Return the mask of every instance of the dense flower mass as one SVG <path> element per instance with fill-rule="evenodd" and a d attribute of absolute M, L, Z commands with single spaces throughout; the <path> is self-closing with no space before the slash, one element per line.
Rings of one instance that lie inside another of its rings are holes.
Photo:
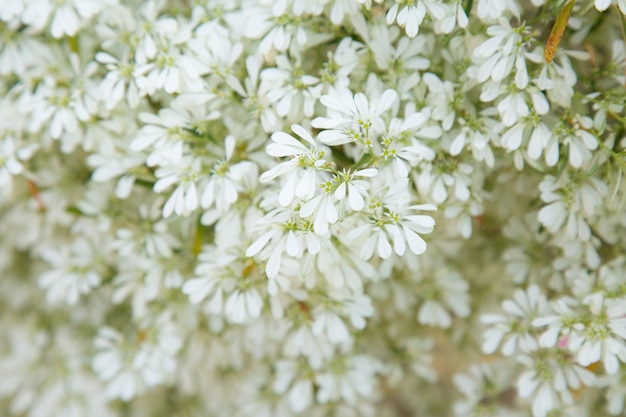
<path fill-rule="evenodd" d="M 592 417 L 625 415 L 626 383 L 626 0 L 0 0 L 0 415 L 10 417 L 222 416 L 245 417 L 333 416 Z"/>

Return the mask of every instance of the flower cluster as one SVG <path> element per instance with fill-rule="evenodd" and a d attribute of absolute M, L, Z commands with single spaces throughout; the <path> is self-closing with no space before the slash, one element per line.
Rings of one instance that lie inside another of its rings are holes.
<path fill-rule="evenodd" d="M 625 0 L 193 0 L 0 0 L 0 375 L 0 415 L 13 416 L 348 416 L 608 416 L 626 413 L 626 92 Z"/>

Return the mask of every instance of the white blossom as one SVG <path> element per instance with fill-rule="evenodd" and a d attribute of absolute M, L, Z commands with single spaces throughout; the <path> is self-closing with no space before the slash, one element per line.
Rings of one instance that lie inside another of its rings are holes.
<path fill-rule="evenodd" d="M 361 93 L 353 94 L 345 89 L 341 91 L 334 91 L 328 95 L 322 96 L 320 100 L 328 110 L 328 117 L 319 117 L 313 120 L 312 125 L 317 128 L 326 129 L 319 134 L 319 141 L 329 145 L 339 145 L 355 141 L 371 147 L 370 131 L 382 131 L 384 125 L 381 114 L 390 108 L 397 98 L 397 93 L 392 90 L 385 91 L 380 99 L 370 103 L 365 95 Z"/>
<path fill-rule="evenodd" d="M 538 349 L 538 343 L 532 331 L 531 323 L 537 317 L 543 314 L 547 307 L 545 295 L 541 294 L 539 287 L 532 284 L 526 291 L 518 290 L 514 293 L 514 300 L 504 300 L 502 307 L 506 315 L 490 314 L 482 316 L 481 321 L 490 326 L 484 335 L 483 352 L 488 353 L 494 353 L 501 344 L 502 353 L 506 356 L 510 356 L 519 349 L 523 352 L 531 352 Z"/>
<path fill-rule="evenodd" d="M 0 414 L 9 417 L 202 415 L 244 417 L 442 415 L 470 417 L 585 417 L 624 413 L 626 345 L 626 225 L 625 50 L 620 18 L 626 11 L 626 0 L 240 0 L 234 1 L 0 0 Z"/>

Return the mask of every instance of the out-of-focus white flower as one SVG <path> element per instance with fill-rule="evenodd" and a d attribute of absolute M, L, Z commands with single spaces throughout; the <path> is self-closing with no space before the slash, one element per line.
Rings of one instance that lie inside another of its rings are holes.
<path fill-rule="evenodd" d="M 481 321 L 489 326 L 484 335 L 483 351 L 488 354 L 495 352 L 501 344 L 502 353 L 506 356 L 510 356 L 518 350 L 526 353 L 538 350 L 538 344 L 531 325 L 532 321 L 546 313 L 547 309 L 547 300 L 538 286 L 533 284 L 526 291 L 520 290 L 514 291 L 513 300 L 505 300 L 502 304 L 502 308 L 506 314 L 486 314 L 482 316 Z"/>
<path fill-rule="evenodd" d="M 201 177 L 201 163 L 199 159 L 182 159 L 180 163 L 168 165 L 157 170 L 155 174 L 158 179 L 154 186 L 154 191 L 160 193 L 175 185 L 176 187 L 171 195 L 168 199 L 163 207 L 163 217 L 169 217 L 174 213 L 181 216 L 187 216 L 199 207 L 199 197 L 197 187 L 197 183 Z"/>
<path fill-rule="evenodd" d="M 434 277 L 426 277 L 419 280 L 418 285 L 419 291 L 418 296 L 424 301 L 420 307 L 417 315 L 417 319 L 420 324 L 435 326 L 443 328 L 449 328 L 452 323 L 452 317 L 448 310 L 452 310 L 455 315 L 462 318 L 467 317 L 470 313 L 469 298 L 468 293 L 469 285 L 458 272 L 443 268 L 433 272 Z"/>
<path fill-rule="evenodd" d="M 82 106 L 75 93 L 77 92 L 64 87 L 57 86 L 55 80 L 51 77 L 46 77 L 36 90 L 30 99 L 25 105 L 26 109 L 31 113 L 31 119 L 28 128 L 32 133 L 39 132 L 45 124 L 48 124 L 48 132 L 53 139 L 59 139 L 62 135 L 75 134 L 79 129 L 79 121 L 84 121 L 89 118 L 89 114 L 86 109 Z M 67 149 L 68 152 L 72 149 Z"/>
<path fill-rule="evenodd" d="M 414 171 L 415 181 L 420 192 L 424 195 L 430 196 L 432 200 L 435 204 L 440 204 L 450 198 L 447 188 L 453 186 L 453 196 L 462 201 L 467 201 L 471 195 L 469 187 L 471 183 L 470 175 L 473 170 L 471 166 L 467 164 L 461 163 L 456 166 L 454 170 L 450 169 L 446 170 L 437 169 L 441 165 L 448 165 L 449 160 L 444 157 L 431 162 L 428 161 L 421 164 L 423 169 L 419 173 Z"/>
<path fill-rule="evenodd" d="M 211 175 L 201 197 L 200 203 L 203 209 L 209 209 L 213 205 L 220 214 L 225 213 L 237 200 L 239 191 L 243 188 L 240 183 L 246 176 L 257 176 L 257 166 L 249 161 L 244 161 L 236 163 L 232 162 L 236 144 L 234 136 L 227 136 L 224 141 L 225 157 L 217 161 L 211 169 Z"/>
<path fill-rule="evenodd" d="M 162 109 L 158 114 L 146 113 L 139 113 L 139 120 L 144 124 L 130 143 L 130 150 L 135 151 L 141 151 L 151 148 L 152 151 L 146 160 L 147 166 L 165 165 L 169 163 L 179 163 L 183 155 L 184 140 L 193 134 L 190 131 L 197 127 L 200 121 L 205 122 L 219 117 L 219 112 L 207 110 L 206 102 L 211 99 L 212 95 L 191 95 L 182 95 L 176 100 L 171 103 L 171 107 Z"/>
<path fill-rule="evenodd" d="M 579 332 L 584 329 L 584 325 L 580 322 L 583 319 L 577 313 L 575 308 L 579 306 L 575 299 L 569 298 L 561 298 L 550 302 L 550 308 L 555 314 L 539 317 L 533 320 L 532 325 L 538 327 L 548 326 L 547 330 L 539 337 L 539 346 L 546 348 L 551 348 L 558 344 L 558 348 L 564 348 L 568 346 L 572 339 L 569 335 L 573 332 Z"/>
<path fill-rule="evenodd" d="M 272 103 L 276 103 L 276 113 L 290 121 L 297 121 L 301 120 L 303 116 L 309 117 L 313 116 L 315 104 L 321 95 L 322 88 L 317 77 L 311 75 L 307 75 L 299 66 L 295 66 L 289 61 L 285 55 L 279 55 L 276 59 L 276 67 L 263 70 L 260 75 L 261 81 L 261 89 L 267 91 L 267 97 Z"/>
<path fill-rule="evenodd" d="M 139 103 L 139 93 L 136 81 L 137 77 L 143 75 L 138 70 L 133 62 L 130 62 L 126 56 L 120 60 L 109 54 L 104 52 L 100 52 L 95 55 L 95 59 L 100 63 L 106 66 L 108 73 L 102 81 L 99 88 L 100 96 L 105 99 L 105 105 L 108 110 L 113 109 L 124 97 L 131 108 L 137 107 Z"/>
<path fill-rule="evenodd" d="M 598 140 L 593 134 L 588 131 L 592 126 L 591 118 L 585 117 L 576 122 L 572 128 L 562 128 L 558 131 L 555 139 L 557 143 L 562 143 L 568 146 L 569 156 L 569 162 L 573 167 L 578 168 L 582 167 L 583 163 L 591 159 L 593 150 L 597 149 L 598 145 Z"/>
<path fill-rule="evenodd" d="M 276 372 L 276 376 L 271 388 L 277 393 L 286 396 L 290 407 L 294 412 L 299 413 L 307 409 L 313 402 L 313 385 L 310 379 L 306 377 L 305 369 L 299 366 L 298 362 L 284 360 L 275 364 Z"/>
<path fill-rule="evenodd" d="M 538 212 L 538 220 L 552 233 L 556 233 L 565 226 L 565 234 L 571 240 L 578 238 L 585 241 L 590 239 L 591 233 L 587 219 L 592 219 L 596 214 L 608 191 L 606 185 L 595 178 L 590 178 L 569 184 L 565 177 L 557 180 L 554 176 L 547 176 L 540 185 L 541 199 L 547 204 Z"/>
<path fill-rule="evenodd" d="M 230 266 L 234 264 L 237 259 L 232 253 L 223 253 L 213 246 L 209 246 L 204 248 L 199 257 L 199 262 L 195 270 L 195 277 L 185 282 L 182 287 L 183 293 L 187 295 L 191 303 L 197 304 L 208 298 L 209 298 L 205 305 L 205 310 L 210 313 L 214 314 L 218 314 L 222 313 L 224 302 L 225 293 L 229 294 L 235 287 L 234 271 Z"/>
<path fill-rule="evenodd" d="M 318 313 L 312 326 L 312 331 L 314 335 L 319 335 L 324 334 L 332 344 L 340 344 L 348 341 L 350 337 L 350 334 L 346 325 L 336 313 L 328 310 Z"/>
<path fill-rule="evenodd" d="M 621 382 L 624 377 L 624 368 L 617 373 L 605 376 L 600 379 L 600 386 L 607 386 L 606 395 L 606 399 L 607 403 L 606 408 L 609 413 L 616 416 L 623 413 L 626 395 L 626 387 Z"/>
<path fill-rule="evenodd" d="M 80 337 L 66 325 L 57 326 L 53 334 L 39 330 L 33 332 L 33 321 L 31 315 L 27 315 L 26 322 L 23 315 L 20 319 L 22 324 L 28 324 L 11 329 L 7 336 L 9 350 L 0 359 L 0 370 L 4 376 L 0 393 L 0 397 L 7 401 L 9 414 L 23 413 L 33 417 L 45 417 L 51 413 L 61 415 L 75 417 L 92 413 L 105 417 L 113 417 L 114 413 L 108 406 L 103 387 L 97 377 L 84 366 L 85 346 Z M 54 362 L 54 366 L 45 366 L 50 361 Z"/>
<path fill-rule="evenodd" d="M 171 48 L 170 50 L 158 52 L 154 62 L 143 64 L 137 67 L 137 72 L 142 75 L 137 77 L 136 82 L 140 95 L 148 95 L 153 96 L 158 90 L 162 90 L 169 94 L 185 92 L 199 93 L 207 90 L 203 85 L 202 75 L 206 74 L 207 70 L 195 57 L 183 54 L 175 48 Z"/>
<path fill-rule="evenodd" d="M 462 417 L 480 415 L 483 409 L 488 409 L 491 415 L 501 417 L 518 415 L 513 409 L 509 399 L 510 391 L 513 387 L 512 375 L 514 370 L 504 362 L 496 362 L 495 364 L 485 363 L 470 366 L 469 372 L 463 373 L 458 373 L 453 376 L 453 381 L 457 389 L 462 392 L 465 398 L 455 401 L 454 408 L 455 416 Z"/>
<path fill-rule="evenodd" d="M 80 296 L 89 293 L 101 283 L 101 273 L 94 262 L 97 254 L 93 249 L 90 243 L 84 239 L 80 238 L 74 241 L 70 247 L 46 251 L 42 256 L 53 268 L 43 273 L 39 278 L 39 285 L 47 291 L 47 298 L 51 303 L 65 302 L 72 305 L 77 303 Z"/>
<path fill-rule="evenodd" d="M 22 174 L 24 170 L 23 160 L 31 156 L 34 147 L 25 147 L 19 150 L 16 146 L 16 142 L 14 138 L 10 136 L 6 136 L 0 144 L 0 193 L 4 194 L 8 194 L 12 191 L 13 185 L 13 177 Z"/>
<path fill-rule="evenodd" d="M 572 351 L 576 353 L 577 362 L 584 366 L 588 366 L 601 360 L 607 372 L 613 374 L 618 371 L 620 362 L 626 361 L 626 308 L 623 304 L 623 300 L 604 300 L 600 294 L 594 294 L 589 297 L 589 307 L 593 317 L 585 326 L 584 330 L 571 334 L 569 346 Z"/>
<path fill-rule="evenodd" d="M 125 402 L 140 394 L 148 387 L 156 386 L 163 383 L 172 375 L 176 368 L 176 356 L 182 345 L 182 340 L 176 326 L 167 315 L 163 315 L 154 322 L 153 327 L 140 330 L 135 341 L 125 341 L 123 336 L 117 331 L 109 327 L 102 327 L 93 343 L 98 351 L 92 362 L 92 367 L 100 378 L 108 382 L 106 393 L 109 398 L 119 398 Z"/>
<path fill-rule="evenodd" d="M 240 57 L 243 51 L 243 44 L 240 42 L 232 42 L 227 29 L 221 26 L 211 22 L 197 28 L 192 39 L 187 44 L 199 63 L 198 68 L 202 68 L 200 73 L 207 73 L 213 76 L 224 80 L 226 84 L 239 94 L 245 97 L 245 92 L 239 80 L 234 74 L 234 66 L 236 62 Z"/>
<path fill-rule="evenodd" d="M 376 383 L 376 374 L 382 370 L 381 364 L 373 358 L 363 355 L 356 355 L 345 358 L 337 358 L 331 366 L 336 369 L 344 371 L 342 372 L 322 372 L 316 376 L 316 381 L 319 386 L 316 396 L 317 401 L 322 404 L 334 401 L 343 400 L 348 404 L 354 406 L 361 397 L 366 398 L 374 394 L 374 390 Z"/>
<path fill-rule="evenodd" d="M 50 19 L 50 33 L 55 38 L 60 38 L 64 36 L 74 36 L 92 17 L 96 15 L 104 8 L 109 7 L 115 4 L 116 0 L 69 0 L 61 2 L 55 2 L 51 0 L 32 0 L 27 2 L 22 14 L 22 21 L 36 30 L 41 30 L 47 25 Z"/>
<path fill-rule="evenodd" d="M 417 35 L 419 28 L 427 13 L 437 23 L 444 19 L 448 13 L 454 15 L 449 6 L 438 1 L 434 0 L 418 0 L 414 2 L 406 2 L 396 1 L 388 11 L 386 17 L 387 23 L 390 24 L 397 20 L 398 25 L 405 28 L 406 33 L 409 38 L 413 38 Z M 451 31 L 454 26 L 447 29 L 446 34 Z M 452 25 L 454 25 L 455 19 L 452 19 Z"/>
<path fill-rule="evenodd" d="M 611 5 L 617 3 L 618 6 L 622 14 L 626 15 L 626 1 L 624 0 L 594 0 L 594 4 L 595 8 L 599 11 L 604 11 L 608 9 Z"/>
<path fill-rule="evenodd" d="M 115 192 L 116 196 L 121 199 L 128 198 L 136 181 L 136 176 L 135 172 L 145 163 L 145 157 L 143 154 L 133 153 L 126 148 L 127 144 L 117 143 L 110 148 L 101 150 L 100 152 L 89 155 L 87 159 L 88 164 L 94 168 L 91 178 L 96 182 L 107 182 L 114 178 L 119 177 L 116 185 Z"/>
<path fill-rule="evenodd" d="M 520 6 L 515 0 L 479 0 L 477 4 L 477 11 L 478 17 L 484 21 L 493 21 L 501 18 L 508 11 L 515 16 L 520 16 Z"/>
<path fill-rule="evenodd" d="M 523 356 L 518 359 L 527 369 L 520 376 L 517 381 L 517 388 L 519 396 L 523 399 L 530 399 L 532 403 L 532 411 L 533 417 L 546 417 L 550 411 L 573 403 L 572 391 L 577 390 L 584 386 L 593 386 L 596 381 L 595 375 L 589 370 L 571 362 L 560 350 L 552 356 L 533 358 L 529 356 Z"/>
<path fill-rule="evenodd" d="M 490 26 L 487 31 L 491 37 L 474 50 L 473 55 L 480 64 L 474 70 L 477 81 L 482 83 L 490 79 L 494 82 L 498 83 L 505 79 L 515 68 L 515 84 L 520 89 L 526 88 L 529 79 L 525 59 L 530 58 L 536 61 L 535 56 L 530 54 L 524 47 L 523 36 L 528 29 L 524 27 L 518 28 L 512 27 L 509 21 L 504 18 L 500 18 L 497 25 Z"/>

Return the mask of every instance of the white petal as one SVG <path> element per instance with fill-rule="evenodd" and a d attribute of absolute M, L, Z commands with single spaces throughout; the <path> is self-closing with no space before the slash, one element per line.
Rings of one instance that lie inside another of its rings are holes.
<path fill-rule="evenodd" d="M 385 233 L 383 231 L 379 231 L 378 234 L 378 240 L 377 249 L 378 253 L 381 258 L 386 259 L 390 257 L 392 253 L 392 248 L 388 241 L 387 241 Z"/>

